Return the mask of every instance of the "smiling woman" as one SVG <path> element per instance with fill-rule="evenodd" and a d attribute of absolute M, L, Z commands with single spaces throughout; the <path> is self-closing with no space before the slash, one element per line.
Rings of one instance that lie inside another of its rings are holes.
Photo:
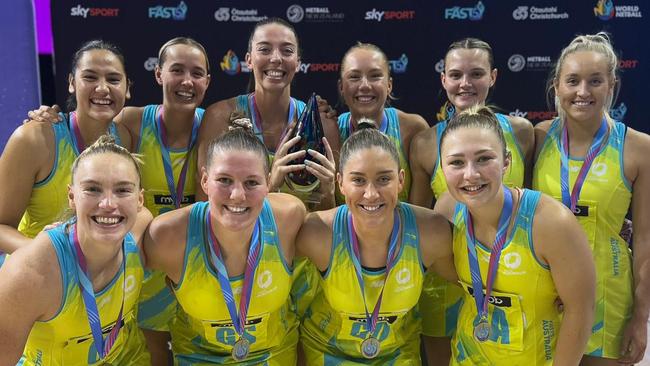
<path fill-rule="evenodd" d="M 112 138 L 104 136 L 85 150 L 74 162 L 68 196 L 69 204 L 74 216 L 62 225 L 41 233 L 28 245 L 12 254 L 0 271 L 0 344 L 0 364 L 55 365 L 107 363 L 137 365 L 149 365 L 150 361 L 143 337 L 135 318 L 138 298 L 143 277 L 143 266 L 139 246 L 144 230 L 152 218 L 149 212 L 141 209 L 143 201 L 138 163 L 126 149 L 114 144 Z"/>
<path fill-rule="evenodd" d="M 290 310 L 291 268 L 294 256 L 294 239 L 305 214 L 305 207 L 296 197 L 280 193 L 268 193 L 268 180 L 269 167 L 266 147 L 250 132 L 237 127 L 211 142 L 207 150 L 207 164 L 202 169 L 201 186 L 208 198 L 208 202 L 202 202 L 161 215 L 152 222 L 145 245 L 149 265 L 163 272 L 172 281 L 175 294 L 182 309 L 172 326 L 172 348 L 176 362 L 189 365 L 216 364 L 236 365 L 251 364 L 286 365 L 296 364 L 297 324 L 296 314 Z"/>
<path fill-rule="evenodd" d="M 440 159 L 448 190 L 436 203 L 436 209 L 454 223 L 453 246 L 454 261 L 464 296 L 458 311 L 457 328 L 452 340 L 452 357 L 450 365 L 544 365 L 552 363 L 558 365 L 575 365 L 579 363 L 590 333 L 594 310 L 595 272 L 586 236 L 569 210 L 551 198 L 539 192 L 504 186 L 503 179 L 511 160 L 498 119 L 486 106 L 474 106 L 454 116 L 441 136 Z M 565 309 L 562 315 L 555 304 L 559 296 Z"/>
<path fill-rule="evenodd" d="M 366 118 L 375 122 L 378 129 L 389 137 L 398 149 L 400 168 L 404 170 L 404 185 L 399 194 L 400 200 L 404 201 L 408 200 L 411 183 L 411 176 L 408 162 L 410 143 L 413 136 L 427 128 L 427 122 L 419 115 L 406 113 L 398 109 L 388 107 L 391 94 L 393 81 L 389 69 L 387 57 L 381 49 L 373 44 L 359 43 L 350 48 L 345 54 L 341 62 L 341 72 L 338 84 L 339 92 L 350 112 L 339 116 L 338 123 L 340 140 L 344 141 L 357 129 L 360 120 Z M 339 195 L 337 203 L 342 203 L 343 199 Z"/>
<path fill-rule="evenodd" d="M 650 226 L 646 224 L 650 213 L 650 136 L 625 126 L 624 122 L 614 120 L 609 112 L 616 95 L 619 83 L 617 74 L 619 61 L 606 33 L 578 36 L 561 52 L 548 89 L 554 97 L 558 118 L 536 124 L 535 130 L 538 149 L 534 170 L 533 187 L 551 195 L 574 212 L 589 240 L 597 270 L 597 310 L 592 332 L 582 365 L 600 365 L 631 364 L 641 361 L 646 345 L 646 325 L 648 317 L 650 284 L 643 274 L 650 263 Z M 627 243 L 619 234 L 625 218 L 630 211 L 633 219 L 633 256 Z"/>
<path fill-rule="evenodd" d="M 423 268 L 430 267 L 442 276 L 452 281 L 456 280 L 451 253 L 451 230 L 447 221 L 430 210 L 400 202 L 397 196 L 404 183 L 404 172 L 399 166 L 399 155 L 391 139 L 374 128 L 363 128 L 364 124 L 344 142 L 341 154 L 341 164 L 337 179 L 346 204 L 333 209 L 309 214 L 300 231 L 297 241 L 297 254 L 307 256 L 319 270 L 320 290 L 311 304 L 301 325 L 301 340 L 308 365 L 357 364 L 384 365 L 388 364 L 411 365 L 420 364 L 420 323 L 417 307 L 424 276 Z"/>
<path fill-rule="evenodd" d="M 433 127 L 415 136 L 410 151 L 410 163 L 413 175 L 413 183 L 409 199 L 411 203 L 429 208 L 448 188 L 441 168 L 439 155 L 440 139 L 454 113 L 459 113 L 477 105 L 485 105 L 491 87 L 495 84 L 498 72 L 494 65 L 494 59 L 491 46 L 484 41 L 474 38 L 466 38 L 450 44 L 445 59 L 445 69 L 440 75 L 442 85 L 445 90 L 450 105 L 448 119 L 440 122 Z M 452 286 L 430 274 L 425 282 L 420 305 L 423 310 L 423 333 L 429 366 L 448 362 L 450 355 L 449 341 L 455 330 L 456 317 L 462 294 L 456 286 Z M 511 160 L 503 179 L 505 184 L 512 187 L 529 186 L 530 163 L 533 155 L 534 137 L 533 128 L 530 122 L 523 118 L 496 114 L 505 138 L 506 147 L 510 153 Z"/>
<path fill-rule="evenodd" d="M 241 95 L 215 103 L 206 110 L 206 117 L 200 132 L 199 148 L 199 167 L 206 164 L 206 147 L 210 141 L 228 129 L 229 122 L 233 114 L 244 115 L 252 121 L 254 132 L 270 153 L 269 158 L 272 162 L 271 177 L 269 183 L 270 192 L 281 191 L 297 196 L 306 203 L 312 196 L 310 192 L 305 193 L 290 189 L 284 182 L 287 173 L 306 170 L 318 178 L 319 184 L 317 191 L 320 197 L 320 203 L 310 205 L 314 209 L 326 209 L 334 206 L 334 186 L 335 164 L 334 153 L 326 156 L 314 150 L 288 153 L 289 149 L 299 142 L 298 136 L 286 142 L 285 138 L 305 108 L 305 103 L 292 97 L 290 93 L 293 79 L 301 64 L 299 40 L 294 28 L 284 20 L 277 18 L 270 18 L 257 23 L 250 35 L 246 57 L 246 62 L 252 73 L 249 88 L 250 93 Z M 319 107 L 326 143 L 332 151 L 339 152 L 338 133 L 335 121 L 328 117 L 325 112 L 331 109 L 325 101 L 319 99 Z M 312 164 L 291 164 L 294 159 L 307 155 Z M 204 194 L 198 191 L 199 197 Z"/>
<path fill-rule="evenodd" d="M 12 135 L 0 159 L 0 184 L 3 188 L 0 192 L 0 251 L 10 252 L 28 243 L 28 238 L 33 237 L 45 226 L 55 221 L 67 206 L 67 186 L 70 181 L 72 161 L 101 135 L 108 132 L 115 136 L 120 145 L 131 147 L 131 138 L 126 128 L 114 123 L 113 119 L 123 107 L 126 99 L 130 97 L 129 84 L 121 52 L 115 46 L 105 42 L 96 40 L 85 43 L 73 56 L 71 71 L 69 75 L 70 106 L 74 108 L 68 113 L 59 115 L 63 123 L 47 124 L 32 121 L 19 127 Z"/>
<path fill-rule="evenodd" d="M 195 202 L 195 182 L 197 153 L 195 148 L 204 111 L 200 106 L 210 81 L 210 70 L 207 53 L 202 45 L 193 39 L 185 37 L 175 37 L 161 46 L 154 74 L 157 83 L 162 87 L 163 97 L 162 104 L 154 104 L 141 107 L 125 107 L 115 119 L 119 126 L 125 126 L 133 138 L 134 150 L 143 156 L 144 162 L 142 185 L 144 189 L 145 205 L 155 216 Z M 168 349 L 169 325 L 175 314 L 176 302 L 161 272 L 147 271 L 138 313 L 139 323 L 145 333 L 153 364 L 167 364 L 171 356 Z M 43 107 L 38 111 L 30 112 L 29 116 L 40 121 L 56 122 L 62 116 L 56 115 L 56 108 Z M 95 100 L 104 104 L 106 100 Z M 111 75 L 115 80 L 118 75 Z"/>

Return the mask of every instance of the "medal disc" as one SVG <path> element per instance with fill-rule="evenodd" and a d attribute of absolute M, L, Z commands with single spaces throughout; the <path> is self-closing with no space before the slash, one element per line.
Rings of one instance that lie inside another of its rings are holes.
<path fill-rule="evenodd" d="M 237 361 L 241 361 L 247 358 L 247 357 L 249 353 L 250 346 L 250 342 L 246 339 L 244 338 L 240 338 L 235 344 L 233 347 L 232 352 L 232 357 Z"/>
<path fill-rule="evenodd" d="M 483 342 L 487 341 L 490 335 L 490 326 L 486 320 L 480 320 L 478 324 L 475 326 L 474 331 L 474 336 L 478 342 Z"/>
<path fill-rule="evenodd" d="M 380 348 L 380 341 L 373 337 L 371 337 L 364 340 L 361 344 L 361 352 L 364 357 L 370 359 L 375 358 L 379 354 Z"/>

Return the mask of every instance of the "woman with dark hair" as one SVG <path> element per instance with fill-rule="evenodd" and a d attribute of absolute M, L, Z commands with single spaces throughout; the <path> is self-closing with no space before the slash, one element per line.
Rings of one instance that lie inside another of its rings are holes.
<path fill-rule="evenodd" d="M 176 37 L 163 44 L 158 53 L 158 63 L 154 72 L 157 83 L 162 87 L 163 97 L 162 104 L 154 104 L 141 107 L 125 107 L 115 121 L 125 126 L 133 137 L 134 151 L 143 156 L 142 185 L 144 189 L 145 206 L 154 216 L 195 202 L 195 182 L 197 155 L 195 146 L 198 139 L 198 133 L 205 111 L 200 107 L 210 81 L 210 71 L 208 57 L 204 47 L 194 39 L 186 37 Z M 170 356 L 168 345 L 169 336 L 169 325 L 175 315 L 177 304 L 161 272 L 146 271 L 138 312 L 138 321 L 144 332 L 154 365 L 167 364 Z M 59 118 L 56 107 L 43 107 L 38 111 L 30 112 L 29 116 L 35 120 L 55 122 Z"/>
<path fill-rule="evenodd" d="M 25 245 L 45 227 L 58 219 L 67 206 L 67 189 L 70 179 L 72 161 L 88 146 L 104 134 L 109 133 L 115 136 L 118 144 L 130 148 L 132 144 L 131 136 L 125 127 L 115 124 L 113 120 L 122 109 L 126 100 L 130 97 L 128 80 L 125 69 L 124 58 L 118 48 L 104 41 L 95 40 L 85 43 L 73 56 L 69 78 L 69 112 L 59 115 L 63 122 L 52 124 L 30 122 L 18 127 L 11 136 L 0 159 L 0 207 L 0 251 L 12 253 L 15 249 Z"/>
<path fill-rule="evenodd" d="M 269 187 L 271 192 L 281 191 L 295 195 L 315 209 L 330 208 L 334 206 L 334 185 L 335 164 L 333 155 L 326 156 L 314 150 L 307 152 L 301 150 L 287 155 L 289 148 L 297 144 L 300 138 L 297 136 L 288 141 L 283 138 L 288 136 L 292 125 L 306 107 L 303 102 L 291 97 L 291 84 L 300 64 L 300 52 L 298 38 L 294 28 L 284 20 L 277 18 L 270 18 L 256 24 L 250 36 L 246 58 L 246 63 L 251 71 L 252 89 L 250 93 L 220 101 L 210 106 L 206 111 L 206 116 L 200 132 L 199 149 L 199 167 L 205 164 L 205 148 L 212 139 L 227 130 L 229 122 L 233 113 L 247 117 L 253 121 L 254 132 L 271 153 L 272 165 Z M 283 183 L 287 173 L 306 170 L 317 177 L 320 182 L 317 192 L 320 202 L 312 204 L 313 192 L 301 193 L 290 189 Z M 326 150 L 339 151 L 338 134 L 335 122 L 327 118 L 325 113 L 321 113 L 323 122 Z M 304 164 L 289 164 L 295 159 L 306 156 L 310 154 Z M 332 109 L 322 100 L 318 107 L 323 111 Z"/>

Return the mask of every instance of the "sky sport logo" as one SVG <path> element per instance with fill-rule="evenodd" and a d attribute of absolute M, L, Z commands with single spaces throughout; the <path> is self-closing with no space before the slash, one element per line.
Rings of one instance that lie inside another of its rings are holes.
<path fill-rule="evenodd" d="M 512 15 L 514 20 L 520 21 L 529 19 L 530 20 L 555 20 L 568 19 L 570 15 L 566 12 L 559 13 L 557 7 L 543 7 L 543 8 L 532 6 L 519 6 L 513 11 Z"/>
<path fill-rule="evenodd" d="M 374 7 L 373 9 L 365 12 L 364 20 L 382 22 L 382 20 L 386 21 L 395 20 L 411 20 L 415 18 L 415 10 L 400 10 L 396 11 L 382 10 L 378 10 Z"/>
<path fill-rule="evenodd" d="M 599 0 L 594 8 L 593 7 L 594 15 L 600 19 L 605 21 L 609 20 L 613 18 L 642 18 L 642 14 L 638 5 L 619 5 L 615 6 L 613 0 Z"/>
<path fill-rule="evenodd" d="M 485 9 L 485 7 L 480 0 L 474 7 L 463 7 L 457 6 L 445 9 L 445 13 L 444 15 L 445 19 L 465 20 L 468 19 L 473 21 L 477 21 L 482 19 Z"/>
<path fill-rule="evenodd" d="M 71 8 L 70 16 L 87 18 L 88 16 L 93 17 L 118 17 L 120 8 L 85 8 L 80 5 L 76 5 L 78 6 Z"/>
<path fill-rule="evenodd" d="M 148 8 L 148 18 L 154 18 L 171 19 L 179 21 L 187 19 L 186 18 L 188 8 L 184 1 L 181 1 L 179 5 L 175 7 L 165 7 L 161 5 L 156 6 Z"/>

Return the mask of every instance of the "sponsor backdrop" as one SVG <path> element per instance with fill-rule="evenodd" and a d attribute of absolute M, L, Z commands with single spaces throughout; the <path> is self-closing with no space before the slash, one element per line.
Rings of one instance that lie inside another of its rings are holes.
<path fill-rule="evenodd" d="M 129 77 L 134 81 L 129 105 L 142 105 L 161 101 L 161 91 L 152 75 L 159 47 L 170 38 L 182 35 L 193 37 L 205 45 L 210 57 L 212 81 L 204 105 L 245 92 L 250 74 L 244 62 L 249 35 L 254 23 L 268 17 L 280 17 L 294 25 L 299 36 L 303 62 L 294 80 L 292 95 L 303 100 L 314 90 L 343 112 L 346 108 L 338 102 L 337 82 L 342 54 L 357 41 L 371 42 L 382 48 L 388 56 L 394 84 L 395 106 L 408 112 L 419 113 L 433 125 L 442 115 L 441 108 L 446 98 L 441 90 L 439 74 L 444 68 L 443 57 L 450 42 L 469 36 L 480 38 L 492 44 L 499 78 L 488 100 L 505 113 L 525 117 L 534 123 L 554 116 L 547 106 L 545 88 L 549 72 L 560 51 L 576 34 L 593 33 L 603 30 L 609 32 L 620 57 L 622 89 L 611 113 L 634 128 L 650 133 L 642 107 L 642 88 L 648 86 L 650 70 L 645 64 L 650 61 L 650 48 L 640 35 L 648 32 L 649 3 L 642 0 L 585 0 L 572 2 L 536 0 L 430 1 L 320 1 L 278 0 L 270 2 L 254 1 L 160 0 L 135 1 L 109 0 L 51 0 L 56 73 L 56 94 L 58 103 L 63 105 L 67 94 L 66 76 L 69 71 L 71 54 L 84 41 L 94 38 L 102 38 L 118 44 L 126 54 Z"/>

